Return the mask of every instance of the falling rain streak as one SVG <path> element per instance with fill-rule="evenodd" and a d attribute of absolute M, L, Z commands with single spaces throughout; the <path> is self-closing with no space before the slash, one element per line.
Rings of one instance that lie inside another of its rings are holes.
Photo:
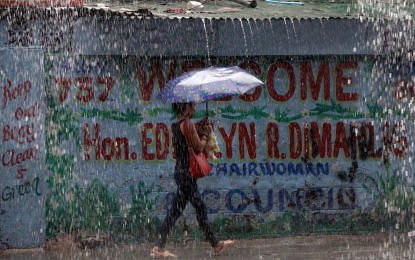
<path fill-rule="evenodd" d="M 413 3 L 404 0 L 393 3 L 359 0 L 353 5 L 358 11 L 345 18 L 302 19 L 298 17 L 256 20 L 243 18 L 229 19 L 206 18 L 186 19 L 186 15 L 206 17 L 207 13 L 190 13 L 163 4 L 154 9 L 114 10 L 98 5 L 86 8 L 1 9 L 0 55 L 0 117 L 1 165 L 0 245 L 5 248 L 25 248 L 40 247 L 62 235 L 93 233 L 91 240 L 98 242 L 101 234 L 117 241 L 129 242 L 154 239 L 161 217 L 171 205 L 175 156 L 171 126 L 175 118 L 170 106 L 156 99 L 164 85 L 184 72 L 214 65 L 240 66 L 264 81 L 264 85 L 239 97 L 225 98 L 209 103 L 209 112 L 221 151 L 209 176 L 200 182 L 201 196 L 208 204 L 207 210 L 221 234 L 246 237 L 341 232 L 400 232 L 412 244 L 415 195 L 413 191 L 415 72 Z M 186 221 L 196 222 L 193 212 L 187 212 L 179 229 L 195 238 L 200 235 Z M 196 111 L 194 122 L 201 119 L 206 111 Z M 263 1 L 267 8 L 284 6 Z M 161 8 L 170 11 L 154 15 Z M 236 220 L 255 216 L 246 222 Z M 255 9 L 240 9 L 240 14 Z M 324 10 L 313 9 L 313 15 Z M 175 17 L 163 19 L 156 15 Z M 306 2 L 304 9 L 313 4 Z"/>

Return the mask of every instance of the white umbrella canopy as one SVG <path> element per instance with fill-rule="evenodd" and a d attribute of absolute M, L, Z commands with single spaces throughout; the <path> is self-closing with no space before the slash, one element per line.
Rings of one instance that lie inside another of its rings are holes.
<path fill-rule="evenodd" d="M 176 103 L 193 102 L 198 103 L 217 99 L 230 96 L 238 96 L 247 92 L 253 88 L 264 84 L 262 81 L 244 70 L 236 66 L 232 67 L 210 67 L 185 73 L 167 83 L 162 89 L 158 97 L 165 103 Z"/>

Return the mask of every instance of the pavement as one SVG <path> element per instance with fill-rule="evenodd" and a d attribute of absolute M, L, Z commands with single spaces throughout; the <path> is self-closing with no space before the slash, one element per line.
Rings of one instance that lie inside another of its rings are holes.
<path fill-rule="evenodd" d="M 318 259 L 322 260 L 343 259 L 398 259 L 415 259 L 415 251 L 413 243 L 413 232 L 402 234 L 394 234 L 390 233 L 363 235 L 340 235 L 318 236 L 302 236 L 260 239 L 244 240 L 237 240 L 231 248 L 219 256 L 212 256 L 209 243 L 190 240 L 183 242 L 168 242 L 167 249 L 178 255 L 178 259 L 220 259 L 224 260 L 235 259 L 264 259 L 283 260 Z M 127 245 L 117 245 L 85 250 L 78 249 L 69 251 L 63 250 L 46 251 L 42 249 L 5 250 L 0 252 L 0 259 L 75 259 L 153 259 L 148 255 L 153 245 L 149 243 Z"/>

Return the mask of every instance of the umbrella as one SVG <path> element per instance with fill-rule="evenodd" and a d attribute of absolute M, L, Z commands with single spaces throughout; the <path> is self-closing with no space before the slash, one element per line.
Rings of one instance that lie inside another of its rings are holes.
<path fill-rule="evenodd" d="M 212 100 L 216 100 L 225 97 L 242 95 L 253 88 L 264 84 L 262 81 L 244 70 L 236 66 L 232 67 L 209 67 L 184 73 L 178 77 L 171 80 L 163 87 L 158 97 L 161 100 L 166 103 L 182 103 L 193 102 L 198 103 Z"/>

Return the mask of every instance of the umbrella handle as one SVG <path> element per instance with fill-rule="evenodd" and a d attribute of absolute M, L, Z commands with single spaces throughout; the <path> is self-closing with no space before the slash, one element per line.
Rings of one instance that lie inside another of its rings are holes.
<path fill-rule="evenodd" d="M 206 116 L 208 117 L 209 116 L 208 107 L 208 101 L 206 101 Z"/>

